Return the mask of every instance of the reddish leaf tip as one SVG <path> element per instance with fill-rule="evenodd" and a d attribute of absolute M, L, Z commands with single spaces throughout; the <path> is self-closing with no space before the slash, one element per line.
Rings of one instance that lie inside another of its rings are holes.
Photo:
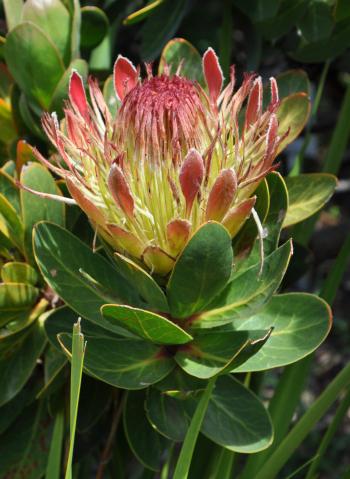
<path fill-rule="evenodd" d="M 133 217 L 134 211 L 134 200 L 127 182 L 122 169 L 114 162 L 111 167 L 108 177 L 108 186 L 113 198 L 116 203 L 124 212 L 128 217 Z"/>
<path fill-rule="evenodd" d="M 216 105 L 217 100 L 220 94 L 223 84 L 224 76 L 221 68 L 219 62 L 218 58 L 213 48 L 209 47 L 206 51 L 203 56 L 203 71 L 204 75 L 209 91 L 209 96 L 212 104 Z"/>
<path fill-rule="evenodd" d="M 186 201 L 186 214 L 189 215 L 192 208 L 193 203 L 200 190 L 201 185 L 203 180 L 204 172 L 204 163 L 202 157 L 199 152 L 195 148 L 191 148 L 185 158 L 181 168 L 179 177 L 181 189 Z"/>
<path fill-rule="evenodd" d="M 118 55 L 117 59 L 114 65 L 113 78 L 114 86 L 116 94 L 119 100 L 122 101 L 129 92 L 132 89 L 136 86 L 138 79 L 138 71 L 130 60 L 122 55 Z"/>
<path fill-rule="evenodd" d="M 89 114 L 88 105 L 86 97 L 84 85 L 83 80 L 80 74 L 75 70 L 73 70 L 70 78 L 69 85 L 69 97 L 73 105 L 77 108 L 79 112 L 84 118 L 88 118 Z"/>

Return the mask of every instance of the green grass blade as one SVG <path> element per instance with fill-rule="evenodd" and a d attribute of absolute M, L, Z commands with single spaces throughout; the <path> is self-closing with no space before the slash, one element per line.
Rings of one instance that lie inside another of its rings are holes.
<path fill-rule="evenodd" d="M 60 479 L 61 475 L 61 465 L 62 451 L 64 431 L 64 413 L 63 409 L 58 411 L 56 416 L 52 435 L 47 465 L 45 479 Z"/>
<path fill-rule="evenodd" d="M 254 479 L 274 479 L 282 468 L 300 445 L 305 438 L 334 402 L 342 391 L 350 385 L 350 364 L 343 368 L 318 398 L 305 413 L 261 468 L 254 477 Z"/>
<path fill-rule="evenodd" d="M 212 391 L 215 383 L 216 377 L 209 380 L 206 388 L 198 404 L 185 437 L 176 466 L 173 479 L 187 479 L 196 442 L 200 431 L 201 425 L 205 415 Z"/>
<path fill-rule="evenodd" d="M 211 471 L 208 479 L 230 479 L 232 476 L 234 461 L 236 454 L 228 449 L 221 447 L 212 463 Z"/>
<path fill-rule="evenodd" d="M 71 368 L 71 382 L 70 405 L 70 441 L 69 452 L 66 470 L 65 479 L 72 479 L 72 468 L 74 444 L 79 400 L 79 399 L 85 350 L 84 335 L 81 333 L 80 320 L 78 321 L 73 327 L 72 349 Z"/>
<path fill-rule="evenodd" d="M 350 232 L 346 238 L 336 259 L 325 281 L 321 291 L 320 296 L 324 299 L 330 304 L 332 304 L 334 300 L 339 286 L 341 282 L 343 276 L 347 268 L 350 258 Z"/>
<path fill-rule="evenodd" d="M 317 477 L 316 471 L 321 461 L 337 430 L 348 410 L 350 406 L 350 389 L 348 389 L 347 393 L 339 405 L 335 414 L 321 442 L 316 454 L 316 458 L 311 464 L 306 475 L 305 479 L 312 479 Z"/>

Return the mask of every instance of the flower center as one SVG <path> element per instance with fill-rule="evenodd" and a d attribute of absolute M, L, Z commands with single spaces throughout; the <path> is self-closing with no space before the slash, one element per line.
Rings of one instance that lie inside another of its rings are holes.
<path fill-rule="evenodd" d="M 206 131 L 206 114 L 207 106 L 205 98 L 197 84 L 187 79 L 176 75 L 172 77 L 163 75 L 147 79 L 132 89 L 125 98 L 118 114 L 118 126 L 122 141 L 126 144 L 126 149 L 145 156 L 151 162 L 159 162 L 162 158 L 170 156 L 173 162 L 177 163 L 179 159 L 191 147 L 201 148 L 203 141 L 203 135 Z"/>

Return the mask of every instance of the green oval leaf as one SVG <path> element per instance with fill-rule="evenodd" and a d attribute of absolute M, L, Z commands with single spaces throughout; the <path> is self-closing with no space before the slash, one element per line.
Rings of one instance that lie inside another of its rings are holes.
<path fill-rule="evenodd" d="M 6 283 L 26 283 L 34 286 L 38 280 L 38 275 L 34 268 L 29 265 L 25 263 L 19 262 L 9 262 L 4 264 L 1 270 L 1 276 L 2 280 Z"/>
<path fill-rule="evenodd" d="M 188 374 L 197 378 L 204 379 L 208 379 L 226 370 L 235 359 L 249 344 L 256 340 L 266 336 L 266 331 L 255 331 L 251 335 L 249 331 L 233 332 L 221 332 L 213 330 L 202 332 L 196 336 L 194 341 L 187 345 L 178 349 L 174 357 L 178 365 Z"/>
<path fill-rule="evenodd" d="M 61 202 L 43 198 L 27 191 L 21 189 L 20 194 L 24 232 L 25 253 L 29 261 L 35 264 L 33 253 L 32 238 L 33 228 L 36 223 L 43 220 L 51 221 L 59 225 L 64 226 L 65 220 L 65 205 Z M 38 163 L 33 163 L 22 168 L 20 180 L 21 184 L 36 191 L 58 195 L 62 195 L 56 184 L 50 172 L 42 165 Z"/>
<path fill-rule="evenodd" d="M 316 213 L 329 200 L 333 193 L 337 184 L 337 180 L 335 176 L 329 174 L 319 173 L 314 173 L 310 174 L 303 174 L 292 177 L 287 177 L 285 180 L 289 196 L 289 204 L 283 227 L 290 226 L 300 222 Z"/>
<path fill-rule="evenodd" d="M 179 67 L 181 66 L 181 75 L 182 75 L 190 79 L 198 81 L 200 84 L 204 85 L 204 80 L 202 66 L 202 59 L 198 51 L 191 43 L 184 39 L 180 38 L 174 38 L 167 43 L 161 54 L 158 73 L 160 74 L 164 73 L 164 69 L 167 64 L 170 68 L 170 74 L 174 75 Z"/>
<path fill-rule="evenodd" d="M 21 89 L 27 96 L 34 100 L 44 109 L 48 109 L 52 95 L 60 79 L 64 72 L 64 65 L 57 48 L 49 39 L 42 30 L 35 25 L 29 22 L 25 22 L 18 25 L 8 34 L 4 49 L 7 66 Z"/>
<path fill-rule="evenodd" d="M 331 6 L 325 2 L 319 1 L 311 1 L 309 4 L 304 14 L 297 23 L 297 26 L 301 34 L 308 43 L 316 42 L 329 37 L 334 24 Z"/>
<path fill-rule="evenodd" d="M 153 278 L 142 268 L 130 259 L 116 252 L 115 255 L 118 270 L 121 274 L 129 283 L 133 285 L 140 295 L 148 304 L 151 308 L 161 312 L 169 312 L 169 308 L 166 297 L 163 291 Z"/>
<path fill-rule="evenodd" d="M 70 57 L 70 32 L 71 28 L 70 21 L 70 15 L 63 2 L 59 0 L 27 0 L 23 6 L 22 15 L 22 22 L 30 22 L 34 24 L 46 34 L 57 48 L 65 63 L 68 64 Z"/>
<path fill-rule="evenodd" d="M 226 229 L 218 223 L 210 222 L 199 228 L 189 241 L 177 260 L 168 282 L 168 299 L 172 316 L 178 318 L 186 318 L 203 309 L 225 286 L 231 274 L 233 257 L 231 239 Z"/>
<path fill-rule="evenodd" d="M 125 335 L 125 330 L 112 325 L 101 316 L 100 311 L 101 306 L 107 303 L 123 303 L 139 305 L 139 300 L 125 280 L 111 264 L 102 256 L 93 252 L 88 246 L 65 229 L 51 223 L 42 222 L 36 226 L 34 236 L 34 250 L 37 263 L 44 277 L 50 286 L 65 302 L 69 306 L 82 316 L 102 327 Z"/>
<path fill-rule="evenodd" d="M 245 319 L 233 319 L 232 327 L 238 330 L 269 328 L 273 328 L 270 338 L 258 352 L 237 368 L 234 372 L 242 372 L 263 370 L 286 365 L 298 361 L 313 351 L 323 342 L 329 331 L 331 324 L 331 312 L 329 306 L 322 300 L 316 296 L 304 293 L 289 293 L 272 297 L 270 302 L 257 314 Z"/>
<path fill-rule="evenodd" d="M 208 408 L 202 425 L 201 432 L 214 442 L 232 451 L 243 453 L 255 453 L 265 449 L 272 443 L 273 437 L 273 432 L 271 420 L 266 410 L 257 397 L 240 382 L 236 380 L 231 376 L 226 375 L 218 378 L 210 398 Z"/>
<path fill-rule="evenodd" d="M 26 22 L 18 25 L 7 35 L 5 46 L 5 56 L 7 65 L 14 78 L 23 92 L 30 98 L 35 101 L 44 109 L 48 109 L 51 101 L 51 97 L 60 79 L 64 72 L 64 67 L 62 59 L 56 47 L 49 39 L 42 30 L 32 23 Z"/>
<path fill-rule="evenodd" d="M 282 136 L 288 132 L 289 132 L 283 141 L 279 144 L 278 153 L 279 153 L 299 135 L 303 129 L 309 117 L 310 111 L 310 101 L 307 94 L 300 92 L 288 96 L 282 99 L 276 113 L 279 125 L 278 128 L 278 135 Z"/>
<path fill-rule="evenodd" d="M 158 347 L 149 343 L 140 340 L 128 339 L 124 339 L 94 336 L 85 336 L 88 344 L 86 349 L 84 361 L 84 371 L 98 380 L 103 381 L 115 387 L 126 389 L 143 389 L 159 381 L 168 375 L 175 366 L 174 361 Z M 68 333 L 61 333 L 59 336 L 59 341 L 68 357 L 71 358 L 71 353 L 72 335 Z"/>
<path fill-rule="evenodd" d="M 106 304 L 101 309 L 103 317 L 112 324 L 115 324 L 136 334 L 140 337 L 156 344 L 166 344 L 171 345 L 180 344 L 184 344 L 192 340 L 192 336 L 177 325 L 166 318 L 150 311 L 134 308 L 124 305 L 120 305 Z"/>
<path fill-rule="evenodd" d="M 160 470 L 165 449 L 169 446 L 169 442 L 155 431 L 148 421 L 145 412 L 145 393 L 141 392 L 127 392 L 123 415 L 123 421 L 126 438 L 131 449 L 138 460 L 147 468 L 156 471 Z"/>
<path fill-rule="evenodd" d="M 183 401 L 174 398 L 153 388 L 149 388 L 147 392 L 147 397 L 145 406 L 148 419 L 157 431 L 169 439 L 182 442 L 184 440 L 190 421 Z"/>
<path fill-rule="evenodd" d="M 260 264 L 256 264 L 245 271 L 236 275 L 223 291 L 208 308 L 208 310 L 193 320 L 191 325 L 192 329 L 197 328 L 210 328 L 226 324 L 237 318 L 241 320 L 252 315 L 264 305 L 269 300 L 280 284 L 286 271 L 292 252 L 292 242 L 288 241 L 265 259 L 262 272 L 260 274 Z M 270 326 L 266 328 L 257 328 L 260 329 L 269 329 Z"/>
<path fill-rule="evenodd" d="M 107 17 L 103 10 L 95 6 L 88 6 L 81 8 L 81 44 L 80 42 L 82 48 L 92 49 L 98 46 L 102 41 L 108 32 L 109 26 L 109 22 Z"/>

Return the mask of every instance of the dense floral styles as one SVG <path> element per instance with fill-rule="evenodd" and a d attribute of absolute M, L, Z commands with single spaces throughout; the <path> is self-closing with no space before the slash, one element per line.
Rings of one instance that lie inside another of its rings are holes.
<path fill-rule="evenodd" d="M 203 70 L 206 87 L 181 75 L 181 67 L 172 76 L 168 65 L 159 76 L 153 76 L 151 65 L 146 65 L 146 79 L 140 80 L 140 71 L 126 58 L 119 56 L 114 67 L 114 87 L 121 105 L 113 119 L 95 79 L 89 78 L 89 105 L 82 80 L 76 72 L 72 73 L 64 120 L 59 124 L 55 114 L 43 116 L 43 127 L 59 153 L 54 164 L 45 160 L 36 150 L 36 155 L 56 173 L 65 179 L 72 197 L 88 216 L 99 234 L 115 249 L 143 261 L 154 272 L 165 274 L 170 271 L 177 256 L 191 235 L 202 223 L 214 220 L 222 223 L 233 237 L 239 230 L 251 213 L 255 203 L 254 190 L 262 178 L 271 170 L 283 138 L 279 135 L 276 112 L 279 104 L 277 85 L 275 79 L 270 79 L 270 103 L 263 111 L 263 81 L 254 74 L 246 74 L 240 87 L 235 90 L 235 73 L 232 67 L 228 85 L 223 89 L 224 78 L 215 53 L 210 47 L 203 56 Z"/>

